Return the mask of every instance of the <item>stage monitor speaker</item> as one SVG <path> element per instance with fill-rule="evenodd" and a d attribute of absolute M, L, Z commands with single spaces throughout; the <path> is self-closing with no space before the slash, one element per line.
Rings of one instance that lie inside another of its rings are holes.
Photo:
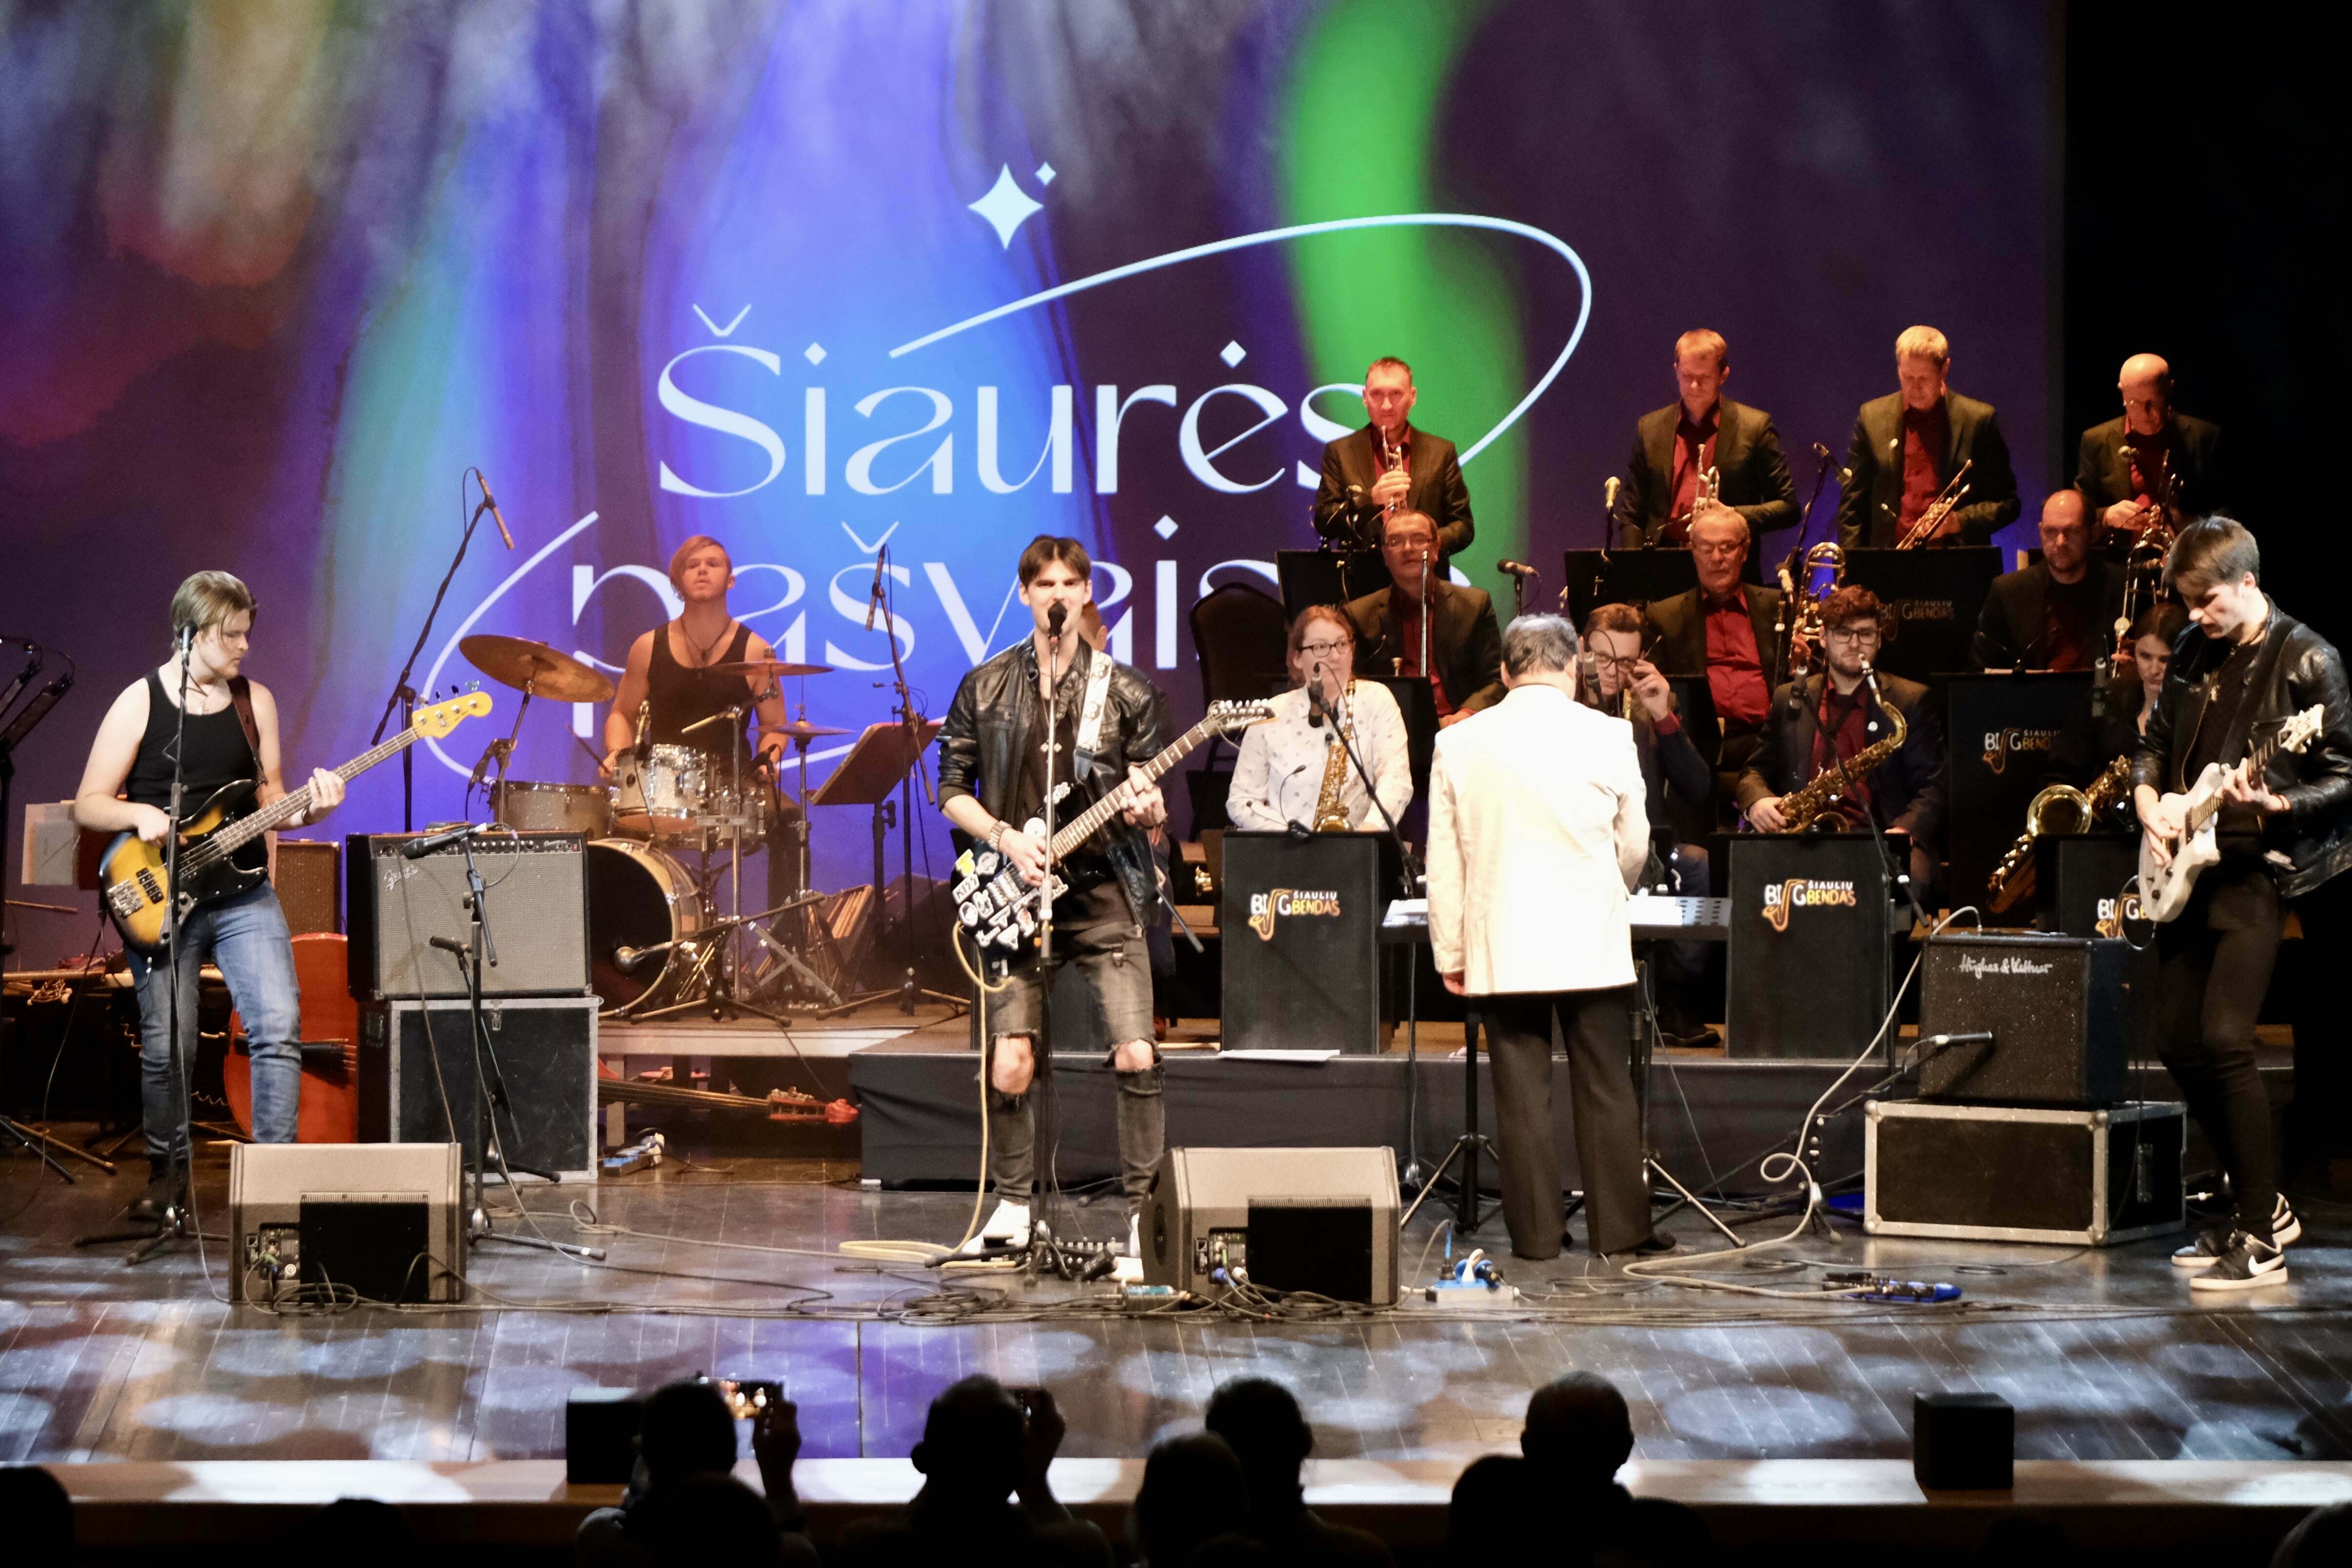
<path fill-rule="evenodd" d="M 415 860 L 402 856 L 401 847 L 420 835 L 352 835 L 346 843 L 352 994 L 362 999 L 464 997 L 467 994 L 466 964 L 460 956 L 431 945 L 436 936 L 467 944 L 470 937 L 465 845 L 452 844 Z M 485 996 L 581 995 L 590 986 L 584 838 L 577 833 L 525 832 L 482 836 L 471 849 L 486 886 L 488 931 L 499 962 L 482 972 Z"/>
<path fill-rule="evenodd" d="M 1208 1295 L 1230 1288 L 1214 1278 L 1216 1270 L 1242 1270 L 1250 1283 L 1263 1289 L 1308 1291 L 1338 1300 L 1392 1307 L 1399 1299 L 1398 1188 L 1394 1151 L 1386 1148 L 1192 1148 L 1169 1149 L 1155 1173 L 1141 1221 L 1145 1281 Z"/>
<path fill-rule="evenodd" d="M 2116 1103 L 2126 1096 L 2130 951 L 2126 942 L 2058 934 L 1967 934 L 1938 935 L 1927 942 L 1921 989 L 1918 1037 L 1990 1032 L 1992 1042 L 1962 1044 L 1931 1051 L 1919 1067 L 1919 1093 L 1926 1098 L 1979 1103 L 2093 1106 Z"/>
<path fill-rule="evenodd" d="M 563 1181 L 593 1181 L 598 1168 L 596 1055 L 598 998 L 515 998 L 487 1004 L 484 1016 L 498 1075 L 505 1084 L 510 1107 L 497 1113 L 498 1141 L 509 1168 L 551 1174 Z M 479 1154 L 477 1073 L 468 1008 L 466 1002 L 396 1000 L 362 1008 L 359 1063 L 359 1130 L 362 1140 L 398 1142 L 451 1139 L 462 1144 L 468 1163 Z M 495 1160 L 485 1177 L 504 1179 Z"/>
<path fill-rule="evenodd" d="M 229 1201 L 232 1300 L 269 1302 L 295 1300 L 304 1289 L 350 1290 L 371 1301 L 454 1302 L 463 1299 L 466 1261 L 459 1147 L 444 1142 L 382 1144 L 236 1144 L 231 1147 Z"/>
<path fill-rule="evenodd" d="M 2006 1400 L 1989 1393 L 1922 1393 L 1914 1394 L 1914 1479 L 1922 1489 L 1982 1490 L 2009 1489 L 2013 1486 L 2014 1409 Z"/>
<path fill-rule="evenodd" d="M 341 870 L 342 847 L 339 842 L 278 839 L 272 848 L 271 877 L 291 935 L 341 932 Z"/>

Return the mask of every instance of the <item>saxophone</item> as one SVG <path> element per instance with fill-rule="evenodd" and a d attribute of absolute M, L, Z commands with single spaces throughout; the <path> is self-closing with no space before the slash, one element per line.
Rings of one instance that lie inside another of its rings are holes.
<path fill-rule="evenodd" d="M 2026 829 L 2007 852 L 1990 877 L 1988 907 L 1993 914 L 2004 912 L 2035 890 L 2037 877 L 2032 845 L 2037 837 L 2079 835 L 2089 831 L 2106 812 L 2123 800 L 2130 787 L 2130 756 L 2116 757 L 2085 791 L 2063 784 L 2049 785 L 2035 795 L 2027 809 Z"/>
<path fill-rule="evenodd" d="M 1848 777 L 1863 777 L 1895 754 L 1907 741 L 1907 725 L 1900 710 L 1880 692 L 1872 667 L 1864 664 L 1862 674 L 1878 707 L 1890 722 L 1891 733 L 1860 751 L 1840 767 L 1826 769 L 1804 786 L 1781 797 L 1779 805 L 1787 831 L 1798 831 L 1826 812 L 1842 807 Z"/>
<path fill-rule="evenodd" d="M 1327 747 L 1327 764 L 1313 819 L 1313 831 L 1319 833 L 1353 831 L 1342 799 L 1349 769 L 1349 745 L 1354 737 L 1352 706 L 1343 709 L 1344 717 L 1335 723 L 1332 740 Z M 1346 694 L 1352 698 L 1353 681 L 1349 682 Z"/>

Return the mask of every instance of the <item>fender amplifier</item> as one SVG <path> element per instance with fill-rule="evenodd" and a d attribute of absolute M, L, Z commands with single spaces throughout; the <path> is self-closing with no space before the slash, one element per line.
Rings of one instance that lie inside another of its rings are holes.
<path fill-rule="evenodd" d="M 1940 935 L 1927 942 L 1920 1002 L 1919 1036 L 1924 1043 L 1937 1036 L 1989 1032 L 1994 1038 L 1932 1050 L 1919 1065 L 1919 1093 L 1926 1098 L 1987 1103 L 2083 1106 L 2114 1104 L 2125 1097 L 2130 948 L 2123 941 L 2049 934 Z"/>
<path fill-rule="evenodd" d="M 467 993 L 465 960 L 431 943 L 436 936 L 463 944 L 470 940 L 466 845 L 450 844 L 415 860 L 403 857 L 401 847 L 418 835 L 352 835 L 345 854 L 352 994 L 362 999 L 465 997 Z M 499 833 L 477 838 L 471 851 L 487 889 L 488 929 L 499 962 L 482 972 L 484 995 L 580 995 L 589 988 L 587 905 L 583 835 L 557 832 Z"/>
<path fill-rule="evenodd" d="M 1167 1151 L 1153 1178 L 1139 1226 L 1145 1281 L 1206 1294 L 1228 1288 L 1213 1277 L 1220 1268 L 1265 1289 L 1309 1291 L 1340 1300 L 1393 1307 L 1399 1299 L 1399 1264 L 1396 1247 L 1399 1196 L 1394 1152 L 1386 1148 L 1179 1148 Z"/>

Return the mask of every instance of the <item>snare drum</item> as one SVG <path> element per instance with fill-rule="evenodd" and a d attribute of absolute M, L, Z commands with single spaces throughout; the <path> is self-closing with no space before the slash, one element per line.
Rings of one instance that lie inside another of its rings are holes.
<path fill-rule="evenodd" d="M 612 791 L 611 821 L 615 830 L 658 838 L 693 831 L 696 819 L 707 811 L 709 759 L 701 752 L 685 745 L 664 743 L 650 746 L 642 761 L 635 752 L 625 752 L 617 764 L 616 780 Z"/>
<path fill-rule="evenodd" d="M 508 780 L 493 785 L 489 796 L 496 822 L 518 829 L 579 833 L 593 840 L 610 836 L 611 793 L 604 786 Z"/>
<path fill-rule="evenodd" d="M 588 921 L 592 986 L 607 1010 L 635 1001 L 690 966 L 690 959 L 677 948 L 643 959 L 630 972 L 623 973 L 614 957 L 621 947 L 644 948 L 695 935 L 706 921 L 702 900 L 686 868 L 660 850 L 631 839 L 613 838 L 591 842 L 586 848 Z"/>

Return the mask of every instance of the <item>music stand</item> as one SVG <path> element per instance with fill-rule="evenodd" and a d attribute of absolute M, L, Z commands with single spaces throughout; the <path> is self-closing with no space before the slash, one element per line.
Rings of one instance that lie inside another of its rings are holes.
<path fill-rule="evenodd" d="M 877 911 L 885 924 L 877 944 L 887 944 L 885 845 L 893 790 L 904 788 L 897 815 L 901 830 L 904 902 L 901 917 L 907 967 L 903 984 L 851 995 L 818 1016 L 829 1018 L 884 996 L 898 995 L 901 1012 L 912 1015 L 918 995 L 962 1008 L 965 999 L 929 991 L 915 984 L 914 895 L 912 872 L 911 773 L 943 725 L 939 720 L 888 720 L 869 725 L 824 784 L 807 798 L 809 805 L 866 805 L 873 810 L 874 889 Z"/>
<path fill-rule="evenodd" d="M 1360 675 L 1355 679 L 1373 681 L 1387 688 L 1396 701 L 1407 731 L 1409 765 L 1413 783 L 1415 802 L 1426 802 L 1435 738 L 1439 729 L 1433 692 L 1428 679 L 1419 676 Z"/>
<path fill-rule="evenodd" d="M 1669 547 L 1610 551 L 1574 549 L 1564 552 L 1563 565 L 1569 616 L 1580 629 L 1591 610 L 1599 605 L 1621 602 L 1643 605 L 1691 590 L 1697 581 L 1694 559 L 1687 548 Z"/>
<path fill-rule="evenodd" d="M 1286 619 L 1295 619 L 1304 609 L 1316 605 L 1344 605 L 1352 599 L 1363 597 L 1392 585 L 1382 554 L 1376 549 L 1276 550 L 1276 570 Z"/>

